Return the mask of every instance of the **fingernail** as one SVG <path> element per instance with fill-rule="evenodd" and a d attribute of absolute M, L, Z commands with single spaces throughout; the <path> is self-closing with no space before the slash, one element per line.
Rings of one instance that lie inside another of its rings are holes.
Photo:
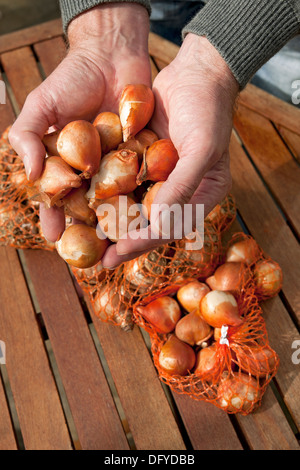
<path fill-rule="evenodd" d="M 29 157 L 26 154 L 23 159 L 23 161 L 28 181 L 29 180 L 31 179 L 31 175 L 32 171 Z"/>

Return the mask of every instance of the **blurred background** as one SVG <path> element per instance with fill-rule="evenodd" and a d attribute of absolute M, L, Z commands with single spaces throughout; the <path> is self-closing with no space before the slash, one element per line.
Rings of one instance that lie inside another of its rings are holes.
<path fill-rule="evenodd" d="M 0 0 L 0 34 L 4 34 L 28 27 L 60 17 L 59 3 L 58 0 Z"/>

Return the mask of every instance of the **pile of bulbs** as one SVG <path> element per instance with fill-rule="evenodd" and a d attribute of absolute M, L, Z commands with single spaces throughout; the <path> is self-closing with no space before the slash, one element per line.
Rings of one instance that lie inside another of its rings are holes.
<path fill-rule="evenodd" d="M 45 203 L 49 207 L 64 207 L 65 214 L 80 222 L 68 226 L 56 244 L 57 252 L 67 263 L 78 268 L 87 269 L 97 264 L 102 258 L 109 244 L 118 241 L 120 237 L 128 232 L 130 223 L 140 214 L 141 220 L 148 222 L 150 214 L 149 206 L 161 184 L 166 180 L 178 161 L 178 154 L 170 139 L 159 139 L 154 132 L 145 128 L 153 115 L 155 103 L 153 92 L 148 86 L 140 85 L 126 85 L 122 93 L 119 106 L 119 115 L 111 112 L 101 112 L 92 123 L 82 120 L 72 121 L 62 129 L 45 135 L 43 140 L 47 153 L 41 177 L 27 188 L 32 200 Z M 106 215 L 97 210 L 103 203 L 113 206 L 118 217 L 110 221 Z M 127 205 L 119 205 L 120 197 L 127 195 Z M 146 192 L 143 215 L 137 204 L 142 202 Z M 96 229 L 97 223 L 104 236 L 99 238 Z"/>
<path fill-rule="evenodd" d="M 264 256 L 259 246 L 253 238 L 244 236 L 239 239 L 235 237 L 227 249 L 223 262 L 212 275 L 201 282 L 197 279 L 192 280 L 179 288 L 175 296 L 165 295 L 154 299 L 147 304 L 137 306 L 135 313 L 137 323 L 149 332 L 154 353 L 154 360 L 162 379 L 177 391 L 186 388 L 191 396 L 199 394 L 201 398 L 207 398 L 229 413 L 248 413 L 260 401 L 263 389 L 260 380 L 266 384 L 275 373 L 278 366 L 278 357 L 270 347 L 263 332 L 264 326 L 255 333 L 255 322 L 263 321 L 259 314 L 253 316 L 243 307 L 244 299 L 252 296 L 255 305 L 255 299 L 260 300 L 273 297 L 279 292 L 282 282 L 282 272 L 277 263 Z M 233 344 L 231 352 L 235 357 L 229 366 L 224 364 L 225 350 L 220 348 L 220 343 L 230 345 L 225 333 L 229 330 Z M 192 387 L 193 382 L 201 384 L 200 391 Z M 234 333 L 239 338 L 234 344 Z"/>

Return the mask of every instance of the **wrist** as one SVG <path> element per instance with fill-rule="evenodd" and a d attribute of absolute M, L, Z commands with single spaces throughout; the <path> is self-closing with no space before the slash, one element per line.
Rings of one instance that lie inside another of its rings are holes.
<path fill-rule="evenodd" d="M 68 37 L 70 50 L 86 50 L 110 54 L 117 53 L 125 49 L 140 54 L 148 54 L 149 16 L 148 12 L 142 5 L 124 2 L 125 3 L 112 3 L 99 5 L 82 13 L 73 19 L 70 24 L 68 30 Z"/>
<path fill-rule="evenodd" d="M 178 54 L 177 59 L 181 62 L 183 67 L 191 67 L 197 74 L 197 70 L 201 71 L 201 77 L 203 77 L 203 73 L 212 84 L 221 86 L 228 94 L 234 102 L 238 95 L 239 91 L 239 85 L 231 70 L 224 59 L 213 45 L 209 42 L 207 38 L 192 33 L 188 33 L 185 38 Z"/>

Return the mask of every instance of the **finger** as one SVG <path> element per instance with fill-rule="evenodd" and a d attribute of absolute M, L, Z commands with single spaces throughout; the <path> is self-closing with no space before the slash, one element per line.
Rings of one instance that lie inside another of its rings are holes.
<path fill-rule="evenodd" d="M 49 241 L 54 243 L 58 240 L 65 229 L 65 216 L 63 208 L 51 207 L 53 208 L 47 208 L 44 204 L 40 204 L 40 219 L 42 231 L 45 238 Z"/>
<path fill-rule="evenodd" d="M 42 171 L 44 159 L 46 155 L 45 147 L 42 142 L 42 138 L 48 129 L 55 121 L 51 122 L 53 115 L 52 110 L 47 107 L 43 101 L 42 94 L 36 90 L 28 96 L 21 112 L 11 129 L 9 135 L 9 139 L 12 146 L 16 152 L 23 160 L 27 176 L 30 181 L 36 180 L 40 175 Z"/>
<path fill-rule="evenodd" d="M 121 264 L 132 259 L 134 259 L 139 256 L 146 252 L 147 252 L 147 250 L 139 252 L 134 251 L 134 252 L 127 254 L 123 255 L 119 255 L 116 250 L 116 244 L 112 244 L 114 245 L 109 246 L 106 251 L 101 261 L 104 268 L 106 269 L 110 269 L 110 270 L 114 269 Z"/>

